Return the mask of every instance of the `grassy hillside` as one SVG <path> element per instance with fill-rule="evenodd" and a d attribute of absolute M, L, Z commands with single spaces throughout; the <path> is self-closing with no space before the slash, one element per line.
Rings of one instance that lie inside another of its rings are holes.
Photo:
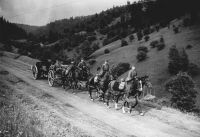
<path fill-rule="evenodd" d="M 120 47 L 120 41 L 116 41 L 98 50 L 94 53 L 92 54 L 93 58 L 95 58 L 97 62 L 96 63 L 92 68 L 92 72 L 96 74 L 96 68 L 101 65 L 104 61 L 106 59 L 108 59 L 111 65 L 118 64 L 116 63 L 123 62 L 127 62 L 136 66 L 137 71 L 139 75 L 145 75 L 145 74 L 149 75 L 152 83 L 155 89 L 157 97 L 158 96 L 165 96 L 166 94 L 163 88 L 163 84 L 172 76 L 167 72 L 168 66 L 168 61 L 169 63 L 168 57 L 169 49 L 172 45 L 176 45 L 176 47 L 180 49 L 185 48 L 188 44 L 192 45 L 192 48 L 187 50 L 186 51 L 188 55 L 190 62 L 194 63 L 200 66 L 200 45 L 199 47 L 200 39 L 200 25 L 194 25 L 196 26 L 188 27 L 180 27 L 180 33 L 176 34 L 174 32 L 172 28 L 167 28 L 167 27 L 162 29 L 158 32 L 159 33 L 155 32 L 149 35 L 150 39 L 147 43 L 143 40 L 139 42 L 136 40 L 132 41 L 134 42 L 129 43 L 129 45 L 124 47 Z M 137 48 L 141 46 L 145 46 L 150 50 L 147 54 L 148 58 L 144 61 L 139 63 L 136 58 L 137 52 Z M 159 51 L 156 50 L 158 49 L 153 49 L 150 47 L 150 43 L 155 40 L 159 40 L 161 36 L 163 36 L 166 46 L 163 50 Z M 195 76 L 197 77 L 194 77 L 195 82 L 199 91 L 200 85 L 200 76 Z M 171 26 L 174 24 L 180 24 L 181 26 L 181 21 L 176 20 L 171 22 Z M 106 48 L 110 50 L 110 54 L 104 54 L 104 49 L 107 49 Z M 126 74 L 122 75 L 122 77 L 127 77 L 127 72 Z M 200 101 L 198 103 L 200 106 Z"/>

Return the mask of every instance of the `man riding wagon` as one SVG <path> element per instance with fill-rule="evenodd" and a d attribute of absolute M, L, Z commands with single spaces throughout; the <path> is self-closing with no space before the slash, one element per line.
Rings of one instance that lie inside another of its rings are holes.
<path fill-rule="evenodd" d="M 87 63 L 83 60 L 85 59 L 82 58 L 78 65 L 79 70 L 80 68 L 81 73 L 81 77 L 84 79 L 86 79 L 88 77 L 88 73 L 89 69 L 88 71 Z"/>

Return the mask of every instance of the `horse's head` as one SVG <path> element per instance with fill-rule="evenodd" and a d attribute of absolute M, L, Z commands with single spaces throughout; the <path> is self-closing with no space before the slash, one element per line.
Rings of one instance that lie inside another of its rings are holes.
<path fill-rule="evenodd" d="M 149 77 L 148 75 L 144 75 L 146 76 L 138 77 L 138 80 L 141 80 L 143 86 L 151 87 L 152 86 L 150 82 Z"/>

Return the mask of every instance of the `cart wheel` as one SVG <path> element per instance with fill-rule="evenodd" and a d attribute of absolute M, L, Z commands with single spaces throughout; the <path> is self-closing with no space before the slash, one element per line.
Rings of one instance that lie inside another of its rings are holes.
<path fill-rule="evenodd" d="M 35 65 L 33 66 L 32 66 L 31 70 L 32 68 L 33 77 L 36 81 L 39 77 L 38 69 L 36 65 Z"/>
<path fill-rule="evenodd" d="M 55 76 L 53 71 L 51 69 L 48 74 L 48 82 L 51 87 L 53 87 L 55 84 Z"/>

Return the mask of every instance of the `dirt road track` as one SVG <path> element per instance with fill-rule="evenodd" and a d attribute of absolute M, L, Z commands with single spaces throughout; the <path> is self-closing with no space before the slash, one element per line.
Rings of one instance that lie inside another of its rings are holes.
<path fill-rule="evenodd" d="M 163 108 L 160 110 L 151 109 L 146 113 L 144 117 L 137 115 L 122 114 L 121 111 L 117 111 L 112 109 L 107 109 L 103 104 L 92 102 L 85 96 L 87 96 L 85 92 L 79 94 L 73 95 L 70 90 L 65 92 L 62 88 L 56 87 L 49 87 L 46 80 L 33 80 L 30 70 L 30 65 L 14 59 L 6 57 L 0 57 L 0 67 L 5 69 L 17 77 L 23 80 L 26 83 L 19 84 L 15 87 L 18 91 L 31 97 L 37 102 L 42 104 L 62 119 L 62 122 L 69 121 L 73 125 L 79 128 L 84 132 L 92 136 L 120 136 L 118 137 L 126 136 L 149 137 L 200 137 L 200 121 L 192 116 L 186 115 L 182 113 L 172 109 L 167 108 Z M 43 93 L 44 93 L 52 97 L 54 101 L 47 102 L 42 98 L 37 97 Z"/>

